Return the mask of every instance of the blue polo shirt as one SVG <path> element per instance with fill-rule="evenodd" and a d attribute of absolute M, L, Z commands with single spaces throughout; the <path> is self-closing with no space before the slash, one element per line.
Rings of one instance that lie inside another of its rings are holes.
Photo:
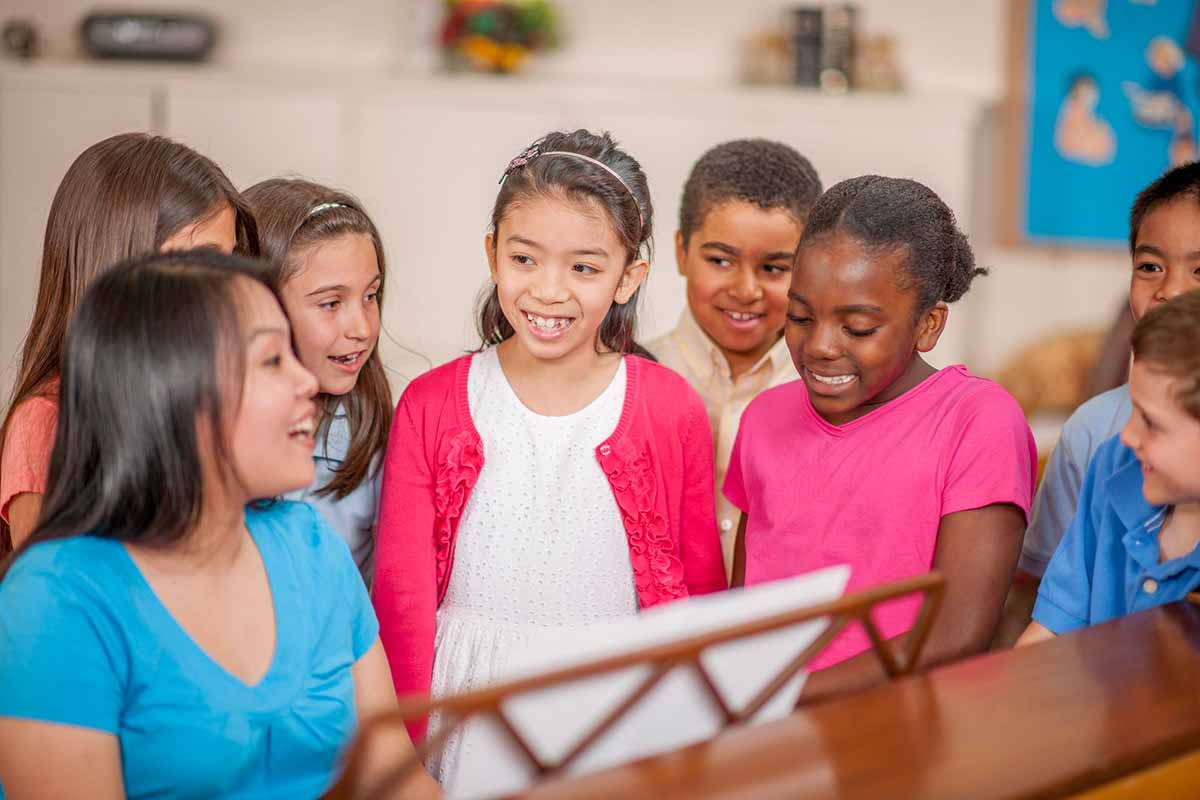
<path fill-rule="evenodd" d="M 1032 617 L 1056 635 L 1184 598 L 1188 592 L 1200 587 L 1200 547 L 1180 558 L 1160 563 L 1158 535 L 1168 509 L 1148 503 L 1143 495 L 1141 466 L 1134 453 L 1115 437 L 1102 444 L 1088 467 L 1075 517 L 1061 543 L 1051 559 L 1041 583 Z"/>

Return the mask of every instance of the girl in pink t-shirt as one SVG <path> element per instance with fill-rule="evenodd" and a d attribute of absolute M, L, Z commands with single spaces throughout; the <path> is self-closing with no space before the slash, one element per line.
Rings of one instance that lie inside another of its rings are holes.
<path fill-rule="evenodd" d="M 992 638 L 1018 557 L 1036 475 L 1036 448 L 1018 404 L 999 385 L 970 375 L 962 365 L 936 370 L 920 356 L 934 348 L 949 317 L 947 304 L 961 298 L 981 270 L 950 209 L 929 188 L 910 180 L 864 175 L 829 188 L 812 210 L 797 254 L 790 287 L 786 339 L 801 380 L 762 393 L 744 413 L 724 487 L 725 495 L 744 512 L 735 552 L 734 584 L 752 585 L 843 563 L 851 566 L 850 592 L 938 569 L 946 579 L 946 595 L 921 661 L 926 666 L 980 652 Z M 813 662 L 814 669 L 840 665 L 813 675 L 805 690 L 805 698 L 853 688 L 882 674 L 865 634 L 856 626 L 841 635 Z M 885 637 L 901 637 L 914 623 L 919 598 L 893 601 L 877 610 L 875 620 Z"/>
<path fill-rule="evenodd" d="M 114 135 L 85 149 L 69 167 L 53 198 L 47 223 L 36 306 L 23 346 L 17 379 L 0 432 L 0 555 L 23 541 L 31 532 L 40 511 L 58 415 L 58 376 L 67 326 L 87 286 L 110 267 L 132 256 L 161 251 L 205 247 L 257 256 L 258 242 L 253 218 L 231 182 L 214 162 L 187 147 L 163 137 L 140 133 Z"/>

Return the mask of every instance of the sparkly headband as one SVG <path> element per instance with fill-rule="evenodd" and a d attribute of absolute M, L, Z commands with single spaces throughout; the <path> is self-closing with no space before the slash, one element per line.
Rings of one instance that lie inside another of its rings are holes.
<path fill-rule="evenodd" d="M 324 202 L 316 206 L 309 211 L 304 219 L 308 219 L 320 213 L 337 208 L 348 208 L 345 204 L 337 202 Z"/>
<path fill-rule="evenodd" d="M 510 161 L 499 181 L 501 185 L 513 171 L 528 164 L 539 157 L 550 156 L 562 156 L 579 159 L 590 163 L 602 169 L 613 177 L 626 191 L 633 200 L 638 210 L 639 216 L 639 227 L 644 229 L 644 217 L 641 205 L 633 191 L 623 178 L 613 169 L 599 160 L 583 154 L 569 151 L 540 151 L 541 141 L 534 144 Z"/>

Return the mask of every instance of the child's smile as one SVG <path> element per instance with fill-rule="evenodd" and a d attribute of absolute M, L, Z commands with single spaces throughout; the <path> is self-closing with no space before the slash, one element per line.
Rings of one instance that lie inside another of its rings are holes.
<path fill-rule="evenodd" d="M 945 322 L 945 307 L 940 305 L 918 316 L 916 292 L 902 289 L 898 280 L 904 274 L 906 253 L 903 249 L 882 253 L 866 250 L 850 236 L 837 233 L 819 238 L 802 248 L 798 256 L 789 293 L 788 321 L 785 334 L 794 363 L 819 414 L 837 426 L 857 418 L 908 391 L 934 372 L 917 354 L 933 348 Z"/>
<path fill-rule="evenodd" d="M 574 322 L 574 317 L 566 316 L 557 316 L 541 314 L 530 311 L 522 310 L 523 315 L 527 321 L 533 336 L 546 341 L 553 341 L 563 336 L 569 329 Z"/>

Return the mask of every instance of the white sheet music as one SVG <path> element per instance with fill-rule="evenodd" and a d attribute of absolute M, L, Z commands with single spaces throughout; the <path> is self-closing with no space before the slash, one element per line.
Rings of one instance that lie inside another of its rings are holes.
<path fill-rule="evenodd" d="M 635 617 L 576 630 L 545 646 L 523 653 L 502 680 L 524 677 L 666 643 L 834 600 L 842 594 L 850 574 L 849 566 L 836 566 L 787 580 L 696 598 L 651 609 Z M 720 732 L 721 716 L 693 671 L 676 668 L 575 762 L 566 774 L 590 772 L 708 739 Z M 633 692 L 650 673 L 648 666 L 640 666 L 512 698 L 503 707 L 512 723 L 542 760 L 557 760 L 572 750 L 585 734 Z M 814 641 L 828 625 L 824 618 L 708 649 L 701 660 L 725 701 L 733 710 L 743 708 L 777 673 Z M 519 792 L 537 779 L 527 761 L 494 722 L 479 719 L 467 727 L 471 757 L 463 760 L 445 788 L 450 798 L 484 798 Z M 801 671 L 754 716 L 753 724 L 789 714 L 800 694 L 806 675 Z"/>

